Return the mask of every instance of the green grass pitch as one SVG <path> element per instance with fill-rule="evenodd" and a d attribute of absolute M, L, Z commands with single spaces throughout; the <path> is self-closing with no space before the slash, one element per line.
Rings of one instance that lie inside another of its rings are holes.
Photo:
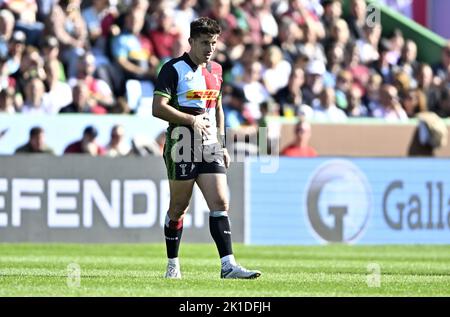
<path fill-rule="evenodd" d="M 234 249 L 237 260 L 244 266 L 261 270 L 263 274 L 258 280 L 220 280 L 220 264 L 214 244 L 181 244 L 180 257 L 183 280 L 167 280 L 162 278 L 166 264 L 164 244 L 0 244 L 0 296 L 103 296 L 198 297 L 209 296 L 213 297 L 302 296 L 450 296 L 450 246 L 348 246 L 344 245 L 312 246 L 247 246 L 235 244 Z M 78 286 L 76 279 L 68 278 L 68 266 L 71 262 L 79 265 L 81 274 Z M 371 262 L 380 269 L 378 288 L 375 270 L 371 269 Z"/>

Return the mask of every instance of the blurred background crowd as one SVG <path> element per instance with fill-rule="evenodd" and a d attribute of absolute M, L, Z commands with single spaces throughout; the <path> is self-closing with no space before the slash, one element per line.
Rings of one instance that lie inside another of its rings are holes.
<path fill-rule="evenodd" d="M 423 112 L 432 112 L 443 118 L 450 116 L 450 42 L 443 48 L 440 62 L 432 65 L 419 61 L 417 44 L 397 29 L 383 38 L 381 24 L 367 23 L 366 1 L 350 0 L 350 15 L 344 16 L 341 0 L 129 0 L 0 0 L 0 113 L 61 114 L 74 113 L 150 115 L 154 84 L 158 71 L 166 61 L 189 50 L 189 22 L 200 16 L 208 16 L 219 21 L 223 29 L 214 59 L 223 66 L 223 103 L 227 127 L 249 133 L 258 127 L 265 126 L 267 117 L 300 117 L 307 121 L 344 122 L 350 118 L 380 118 L 390 122 L 405 122 Z M 142 146 L 134 144 L 110 151 L 111 145 L 95 148 L 78 144 L 66 149 L 66 153 L 77 152 L 122 155 L 133 150 L 142 152 Z M 82 138 L 95 139 L 95 127 L 86 127 Z M 123 127 L 117 126 L 111 130 L 111 144 L 115 143 L 113 135 L 123 133 Z M 149 152 L 154 153 L 164 137 L 162 133 Z M 45 133 L 37 128 L 29 132 L 31 137 Z M 300 124 L 295 131 L 311 130 L 306 123 L 303 129 Z"/>

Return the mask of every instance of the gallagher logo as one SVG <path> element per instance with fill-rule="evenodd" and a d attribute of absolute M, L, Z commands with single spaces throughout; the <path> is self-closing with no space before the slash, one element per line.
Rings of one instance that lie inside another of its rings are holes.
<path fill-rule="evenodd" d="M 353 163 L 343 160 L 328 161 L 317 168 L 307 186 L 307 213 L 309 222 L 314 232 L 322 240 L 328 242 L 342 242 L 346 243 L 355 242 L 362 234 L 367 224 L 370 214 L 372 203 L 372 194 L 366 177 Z"/>

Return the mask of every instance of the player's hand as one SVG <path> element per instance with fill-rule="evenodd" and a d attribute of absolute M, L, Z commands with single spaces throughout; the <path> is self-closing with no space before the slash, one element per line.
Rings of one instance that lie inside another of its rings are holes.
<path fill-rule="evenodd" d="M 227 169 L 230 165 L 230 156 L 227 149 L 225 148 L 223 148 L 223 157 L 225 166 Z"/>
<path fill-rule="evenodd" d="M 195 135 L 201 135 L 199 136 L 205 135 L 209 135 L 210 133 L 208 129 L 210 127 L 210 123 L 208 118 L 206 114 L 202 114 L 200 115 L 194 116 L 194 120 L 192 124 L 193 129 Z"/>

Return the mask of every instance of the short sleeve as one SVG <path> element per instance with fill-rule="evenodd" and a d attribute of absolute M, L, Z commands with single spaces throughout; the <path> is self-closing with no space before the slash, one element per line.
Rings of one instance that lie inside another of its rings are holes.
<path fill-rule="evenodd" d="M 161 69 L 158 75 L 156 82 L 154 93 L 156 95 L 160 95 L 171 99 L 172 94 L 176 94 L 177 88 L 178 79 L 178 75 L 175 69 L 171 63 L 166 63 Z"/>

